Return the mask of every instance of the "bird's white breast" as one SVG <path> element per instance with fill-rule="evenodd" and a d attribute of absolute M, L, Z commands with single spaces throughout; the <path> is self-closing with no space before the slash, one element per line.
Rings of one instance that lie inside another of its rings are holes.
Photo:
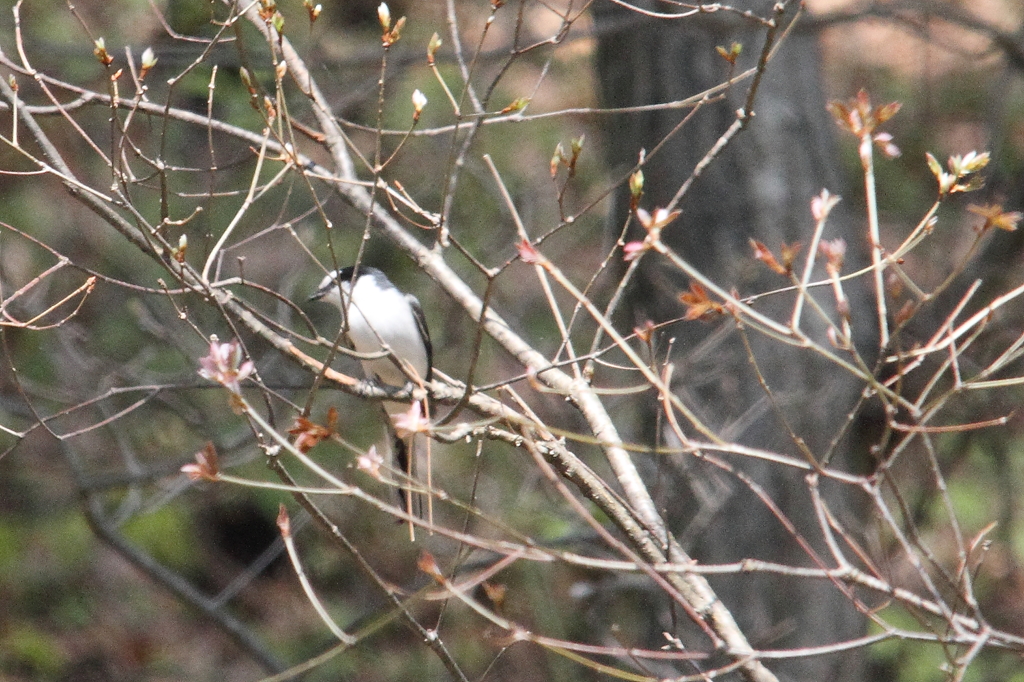
<path fill-rule="evenodd" d="M 362 353 L 381 352 L 383 345 L 388 346 L 396 356 L 407 361 L 421 379 L 425 378 L 428 368 L 426 353 L 411 305 L 405 294 L 396 289 L 381 289 L 368 277 L 362 276 L 355 283 L 354 300 L 359 303 L 347 306 L 349 335 L 356 350 Z M 384 383 L 395 386 L 403 386 L 408 380 L 390 358 L 363 361 L 364 370 L 369 377 L 375 376 Z M 343 284 L 348 292 L 351 284 L 347 282 Z"/>

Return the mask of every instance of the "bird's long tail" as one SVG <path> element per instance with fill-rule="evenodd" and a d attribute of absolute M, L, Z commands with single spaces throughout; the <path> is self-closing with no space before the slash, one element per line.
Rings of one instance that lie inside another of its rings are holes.
<path fill-rule="evenodd" d="M 425 515 L 423 496 L 414 490 L 421 487 L 421 477 L 426 476 L 426 486 L 429 488 L 431 482 L 429 448 L 426 436 L 417 433 L 402 439 L 397 433 L 392 420 L 394 415 L 408 411 L 409 405 L 394 403 L 384 403 L 384 410 L 387 417 L 387 438 L 391 448 L 394 467 L 400 474 L 402 485 L 396 489 L 402 508 L 409 514 L 432 523 L 432 500 L 428 492 Z M 409 521 L 410 539 L 415 540 L 414 524 Z"/>

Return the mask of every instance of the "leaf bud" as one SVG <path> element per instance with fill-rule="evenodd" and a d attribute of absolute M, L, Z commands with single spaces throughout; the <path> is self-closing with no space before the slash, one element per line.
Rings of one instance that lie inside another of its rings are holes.
<path fill-rule="evenodd" d="M 433 65 L 435 61 L 435 57 L 436 51 L 442 46 L 442 41 L 437 32 L 434 32 L 428 43 L 427 54 L 427 58 L 428 64 Z"/>
<path fill-rule="evenodd" d="M 105 46 L 105 41 L 103 37 L 95 39 L 94 48 L 94 54 L 103 66 L 108 66 L 113 62 L 113 58 L 108 53 Z"/>
<path fill-rule="evenodd" d="M 140 79 L 144 79 L 149 71 L 154 67 L 157 62 L 157 59 L 153 50 L 151 47 L 147 47 L 143 52 L 141 58 L 141 62 Z"/>
<path fill-rule="evenodd" d="M 639 169 L 629 176 L 629 187 L 631 195 L 634 199 L 639 199 L 643 193 L 644 183 L 644 175 L 642 169 Z"/>
<path fill-rule="evenodd" d="M 428 101 L 426 97 L 419 89 L 415 89 L 411 97 L 414 109 L 413 119 L 414 123 L 418 121 L 422 112 Z"/>

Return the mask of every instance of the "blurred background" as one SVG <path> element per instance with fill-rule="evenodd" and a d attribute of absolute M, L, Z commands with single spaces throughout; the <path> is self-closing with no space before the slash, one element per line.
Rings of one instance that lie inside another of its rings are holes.
<path fill-rule="evenodd" d="M 251 429 L 228 408 L 224 391 L 196 374 L 211 333 L 233 337 L 219 312 L 192 295 L 179 295 L 165 269 L 114 232 L 13 146 L 11 107 L 0 110 L 0 282 L 4 299 L 0 374 L 0 680 L 255 680 L 322 653 L 335 643 L 301 592 L 274 522 L 286 493 L 191 481 L 178 471 L 210 440 L 233 475 L 269 478 Z M 392 2 L 391 17 L 408 17 L 400 39 L 384 56 L 376 3 L 325 3 L 315 24 L 295 0 L 279 6 L 287 34 L 319 83 L 359 157 L 390 156 L 385 173 L 426 211 L 443 213 L 458 253 L 450 265 L 479 292 L 486 286 L 479 265 L 501 268 L 491 303 L 551 357 L 562 340 L 529 265 L 515 263 L 517 230 L 483 154 L 489 154 L 531 237 L 543 236 L 544 254 L 606 302 L 622 258 L 601 269 L 629 214 L 626 181 L 639 152 L 671 139 L 645 172 L 649 208 L 665 204 L 742 107 L 749 83 L 739 84 L 673 136 L 688 108 L 614 115 L 606 110 L 684 99 L 756 64 L 766 28 L 728 10 L 666 23 L 611 3 Z M 969 202 L 1024 210 L 1024 9 L 1018 0 L 882 2 L 815 0 L 780 37 L 751 123 L 680 204 L 687 233 L 677 248 L 745 294 L 770 288 L 748 253 L 751 234 L 777 249 L 813 225 L 806 204 L 823 186 L 844 197 L 835 221 L 863 235 L 863 179 L 854 138 L 837 129 L 823 106 L 866 90 L 876 104 L 899 101 L 903 108 L 885 127 L 903 154 L 875 165 L 883 243 L 899 244 L 936 198 L 935 179 L 924 159 L 987 150 L 992 156 L 982 193 L 942 205 L 939 231 L 908 258 L 904 269 L 926 290 L 956 278 L 906 329 L 904 348 L 929 337 L 977 279 L 971 311 L 1023 281 L 1021 230 L 979 238 Z M 66 111 L 40 109 L 36 118 L 79 178 L 120 206 L 130 204 L 173 245 L 186 234 L 190 259 L 201 263 L 245 200 L 275 79 L 267 43 L 244 21 L 226 27 L 224 6 L 196 0 L 2 3 L 0 7 L 0 69 L 32 106 L 54 105 L 25 71 L 36 69 Z M 334 338 L 338 313 L 304 302 L 327 268 L 363 257 L 424 303 L 439 369 L 463 380 L 477 329 L 410 260 L 377 235 L 364 239 L 366 217 L 294 172 L 259 196 L 215 264 L 219 277 L 240 277 L 242 298 L 285 330 Z M 952 499 L 963 536 L 973 538 L 996 521 L 976 586 L 991 626 L 1024 637 L 1024 538 L 1019 481 L 1024 480 L 1018 391 L 1012 388 L 954 398 L 949 409 L 965 422 L 1011 415 L 1005 428 L 937 435 L 949 498 L 935 496 L 922 460 L 900 461 L 902 509 L 942 566 L 959 561 L 942 499 Z M 293 508 L 293 527 L 306 569 L 339 624 L 379 627 L 367 643 L 333 657 L 302 679 L 441 679 L 447 671 L 416 634 L 395 620 L 386 599 L 344 553 Z M 519 564 L 502 579 L 509 616 L 563 639 L 658 646 L 665 624 L 642 622 L 651 590 L 576 568 Z M 570 548 L 581 529 L 515 447 L 456 443 L 437 447 L 437 475 L 451 494 L 512 523 L 522 535 Z M 608 679 L 557 655 L 511 644 L 471 619 L 449 616 L 465 605 L 420 604 L 422 622 L 439 622 L 470 679 Z M 404 594 L 430 584 L 415 566 L 421 548 L 451 558 L 464 550 L 454 540 L 429 536 L 409 544 L 406 527 L 346 499 L 323 503 L 369 563 Z M 377 408 L 338 390 L 321 390 L 310 417 L 324 423 L 329 405 L 339 408 L 344 444 L 321 443 L 316 459 L 385 498 L 390 492 L 356 473 L 353 452 L 373 445 L 382 433 Z M 895 639 L 865 648 L 839 679 L 948 680 L 948 649 Z M 312 378 L 258 338 L 248 338 L 274 425 L 285 430 L 308 398 Z M 437 68 L 471 123 L 474 96 L 494 113 L 528 100 L 525 120 L 482 124 L 463 157 L 451 101 L 423 57 L 435 31 L 444 39 Z M 649 271 L 619 313 L 622 328 L 681 317 L 679 302 L 659 299 L 664 273 Z M 957 680 L 1024 680 L 1019 653 L 987 651 Z M 522 368 L 485 337 L 474 379 L 480 385 L 525 379 Z M 717 554 L 707 538 L 721 538 L 722 526 L 689 527 L 698 511 L 686 508 L 674 522 L 700 557 L 725 563 L 759 551 Z M 979 345 L 977 365 L 1017 339 L 1024 319 L 1020 306 L 1000 309 L 997 329 Z M 628 395 L 610 401 L 640 443 L 658 438 L 649 407 Z M 154 105 L 117 118 L 131 134 L 113 134 L 110 105 L 83 95 L 90 91 Z M 294 143 L 316 163 L 331 164 L 316 135 L 294 126 Z M 659 506 L 679 494 L 677 472 L 651 471 Z M 148 47 L 156 58 L 141 95 L 127 72 Z M 289 84 L 290 117 L 313 126 L 308 102 Z M 765 648 L 801 645 L 784 626 L 754 641 Z M 429 245 L 436 237 L 408 206 L 400 208 L 414 236 Z M 678 331 L 679 345 L 695 348 L 714 331 L 707 324 Z M 867 471 L 872 461 L 851 436 L 849 470 Z M 412 137 L 412 92 L 418 88 L 429 101 Z M 714 50 L 735 40 L 745 47 L 735 68 Z M 583 138 L 571 172 L 551 157 Z M 460 34 L 471 73 L 460 73 L 449 32 Z M 535 395 L 534 409 L 556 416 L 563 399 Z M 866 262 L 867 240 L 850 236 L 850 262 Z M 800 602 L 799 591 L 772 585 L 771 602 Z M 201 122 L 214 119 L 254 133 L 248 140 Z M 199 116 L 197 123 L 161 115 L 164 104 Z M 847 412 L 856 390 L 835 399 L 831 418 Z M 919 616 L 909 611 L 886 616 L 912 630 Z M 112 173 L 111 158 L 137 173 L 127 180 Z M 95 54 L 99 37 L 114 63 L 104 68 Z M 443 525 L 459 526 L 458 510 L 440 509 Z M 358 376 L 357 363 L 339 357 L 335 366 Z M 771 17 L 771 3 L 751 3 L 750 10 Z M 98 277 L 87 296 L 77 290 L 90 274 Z M 268 164 L 260 178 L 269 181 L 283 164 Z M 571 432 L 581 425 L 568 416 L 556 426 Z M 73 264 L 35 281 L 63 258 Z M 690 359 L 692 372 L 720 358 Z M 595 324 L 585 319 L 576 328 L 592 338 Z M 795 668 L 790 679 L 825 679 Z M 701 384 L 693 395 L 725 395 Z M 462 93 L 466 74 L 476 91 Z"/>

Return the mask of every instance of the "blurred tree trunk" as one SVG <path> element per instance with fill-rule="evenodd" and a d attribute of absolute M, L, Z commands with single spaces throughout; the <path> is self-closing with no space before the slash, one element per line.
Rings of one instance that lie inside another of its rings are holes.
<path fill-rule="evenodd" d="M 703 173 L 679 206 L 683 215 L 662 234 L 667 244 L 721 285 L 747 295 L 787 284 L 753 258 L 749 238 L 761 240 L 777 254 L 780 243 L 809 242 L 813 227 L 808 202 L 824 188 L 842 194 L 831 118 L 825 110 L 815 37 L 793 35 L 770 64 L 756 101 L 754 120 Z M 675 337 L 674 389 L 721 437 L 801 457 L 776 409 L 819 459 L 854 407 L 861 386 L 815 356 L 749 333 L 754 355 L 778 405 L 766 399 L 738 331 L 730 320 L 677 323 L 663 337 Z M 755 64 L 764 38 L 764 28 L 724 12 L 672 21 L 648 19 L 607 1 L 593 6 L 599 37 L 597 65 L 605 107 L 626 107 L 684 99 L 725 81 L 729 66 L 714 50 L 738 41 L 745 48 L 737 72 Z M 702 563 L 730 562 L 749 557 L 803 566 L 814 565 L 780 523 L 743 482 L 689 455 L 659 461 L 650 480 L 666 518 L 683 545 Z M 865 621 L 839 589 L 827 582 L 748 574 L 711 581 L 756 648 L 775 649 L 839 643 L 863 634 Z M 750 80 L 736 86 L 725 101 L 704 108 L 645 165 L 646 193 L 641 204 L 649 210 L 666 205 L 693 168 L 728 127 L 746 98 Z M 730 463 L 757 481 L 830 565 L 802 475 L 764 462 L 732 457 Z M 650 152 L 682 119 L 686 111 L 662 110 L 607 118 L 607 152 L 611 173 L 620 174 L 636 163 L 641 147 Z M 659 256 L 648 254 L 629 293 L 631 322 L 677 319 L 685 313 L 677 297 L 690 283 Z M 768 663 L 785 680 L 858 680 L 863 676 L 859 652 Z M 839 205 L 824 237 L 844 236 L 849 246 L 846 271 L 866 261 L 866 236 L 847 230 Z M 869 299 L 852 289 L 854 326 L 862 332 L 857 344 L 862 353 L 878 343 Z M 863 501 L 848 490 L 824 488 L 829 503 L 849 529 L 857 530 Z M 864 470 L 866 448 L 855 435 L 844 438 L 830 463 L 839 468 Z M 655 434 L 657 406 L 651 404 L 634 437 L 672 444 L 666 430 Z M 621 188 L 609 227 L 616 239 L 629 209 L 628 190 Z M 784 296 L 758 303 L 758 308 L 784 320 L 794 299 Z M 764 16 L 770 16 L 772 2 L 738 3 Z M 804 314 L 806 330 L 827 345 L 822 328 L 811 326 L 813 315 Z M 636 4 L 651 11 L 674 11 L 669 4 L 641 1 Z M 835 311 L 835 302 L 823 294 L 819 299 L 826 310 Z M 855 188 L 846 201 L 860 204 Z"/>

